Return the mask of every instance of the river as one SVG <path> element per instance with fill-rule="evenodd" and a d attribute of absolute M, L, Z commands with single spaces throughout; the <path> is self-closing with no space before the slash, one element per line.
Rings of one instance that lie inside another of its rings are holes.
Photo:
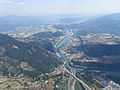
<path fill-rule="evenodd" d="M 58 42 L 54 47 L 55 51 L 57 54 L 58 55 L 66 62 L 67 62 L 65 66 L 67 69 L 71 70 L 71 72 L 75 75 L 76 75 L 76 71 L 74 67 L 69 66 L 68 62 L 70 61 L 68 57 L 64 54 L 59 51 L 59 48 L 63 47 L 64 45 L 68 43 L 68 40 L 69 42 L 73 34 L 72 31 L 67 31 L 67 32 L 66 36 L 59 41 Z M 70 90 L 72 89 L 70 89 L 71 85 L 70 87 L 70 82 L 71 82 L 73 78 L 73 77 L 70 76 L 68 82 L 67 89 Z M 83 90 L 85 89 L 80 89 Z M 72 72 L 73 71 L 75 72 Z M 71 79 L 71 78 L 72 78 L 72 79 Z"/>

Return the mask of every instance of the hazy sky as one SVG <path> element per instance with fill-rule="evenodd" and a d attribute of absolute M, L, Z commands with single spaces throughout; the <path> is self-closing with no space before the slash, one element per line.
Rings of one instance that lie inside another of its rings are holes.
<path fill-rule="evenodd" d="M 0 16 L 13 15 L 44 15 L 65 14 L 94 14 L 105 13 L 120 12 L 120 0 L 0 0 Z"/>

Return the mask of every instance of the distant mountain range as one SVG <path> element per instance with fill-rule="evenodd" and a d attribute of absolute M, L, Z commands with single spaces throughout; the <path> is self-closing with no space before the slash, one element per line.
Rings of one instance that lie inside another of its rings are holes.
<path fill-rule="evenodd" d="M 94 17 L 84 18 L 84 17 L 80 19 L 81 18 L 61 18 L 60 20 L 60 17 L 57 21 L 61 23 L 55 25 L 54 23 L 54 26 L 55 28 L 62 29 L 62 30 L 67 29 L 73 29 L 76 33 L 77 31 L 77 35 L 87 33 L 107 33 L 120 34 L 120 30 L 119 32 L 120 26 L 120 13 L 115 13 L 117 14 L 110 14 L 106 15 L 93 18 Z M 15 30 L 16 30 L 17 27 L 21 27 L 30 26 L 35 27 L 39 25 L 51 24 L 50 23 L 50 21 L 48 21 L 48 17 L 31 16 L 9 16 L 5 17 L 0 17 L 0 32 Z M 52 21 L 51 22 L 52 24 Z"/>
<path fill-rule="evenodd" d="M 4 17 L 0 17 L 0 32 L 11 31 L 13 31 L 17 29 L 15 28 L 21 27 L 30 26 L 35 27 L 39 25 L 43 25 L 45 23 L 46 19 L 47 18 L 36 16 L 8 16 Z"/>
<path fill-rule="evenodd" d="M 59 25 L 57 25 L 54 27 L 61 29 L 72 29 L 77 31 L 77 35 L 87 33 L 109 33 L 116 34 L 120 34 L 120 13 L 115 13 L 117 14 L 111 14 L 103 16 L 97 17 L 98 18 L 89 19 L 88 21 L 81 23 L 72 24 L 62 25 L 63 24 Z"/>

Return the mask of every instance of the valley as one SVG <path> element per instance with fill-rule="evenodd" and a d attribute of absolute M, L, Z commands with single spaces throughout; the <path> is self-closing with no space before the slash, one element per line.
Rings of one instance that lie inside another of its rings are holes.
<path fill-rule="evenodd" d="M 4 17 L 6 18 L 4 22 L 9 22 L 4 24 L 0 21 L 0 27 L 3 27 L 0 31 L 1 32 L 0 37 L 0 90 L 14 90 L 18 89 L 23 90 L 89 90 L 120 90 L 120 77 L 119 79 L 120 72 L 119 68 L 120 64 L 120 40 L 119 29 L 118 31 L 119 25 L 116 23 L 119 23 L 119 19 L 117 20 L 113 17 L 119 18 L 119 14 L 114 14 L 112 15 L 104 16 L 93 18 L 88 17 L 88 18 L 84 17 L 76 18 L 53 18 L 52 17 L 53 21 L 49 22 L 49 18 L 31 17 Z M 104 20 L 112 23 L 102 23 Z M 15 23 L 10 23 L 17 19 L 18 21 Z M 117 25 L 113 28 L 112 25 Z M 11 27 L 5 27 L 9 25 Z M 3 32 L 3 28 L 5 31 Z"/>

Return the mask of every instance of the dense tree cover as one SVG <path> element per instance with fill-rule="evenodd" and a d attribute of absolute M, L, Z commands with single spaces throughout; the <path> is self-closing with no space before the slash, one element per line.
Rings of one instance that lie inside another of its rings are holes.
<path fill-rule="evenodd" d="M 29 41 L 30 39 L 31 43 L 33 43 L 42 47 L 44 47 L 44 49 L 46 49 L 51 52 L 54 52 L 54 47 L 52 46 L 55 46 L 51 43 L 53 42 L 59 37 L 65 34 L 63 32 L 55 31 L 57 32 L 53 32 L 47 31 L 49 32 L 40 32 L 36 34 L 35 34 L 28 38 Z M 51 40 L 50 41 L 50 39 L 51 39 Z"/>
<path fill-rule="evenodd" d="M 100 73 L 105 73 L 106 76 L 112 80 L 118 83 L 120 83 L 119 80 L 120 82 L 120 78 L 118 77 L 120 74 L 120 68 L 119 70 L 120 62 L 120 45 L 118 44 L 114 45 L 98 44 L 86 44 L 79 46 L 77 49 L 81 51 L 81 49 L 84 53 L 85 51 L 85 54 L 91 57 L 97 58 L 95 59 L 99 62 L 87 62 L 80 64 L 82 63 L 76 63 L 79 65 L 83 65 L 87 67 L 92 70 L 96 70 L 102 72 Z"/>
<path fill-rule="evenodd" d="M 119 44 L 115 45 L 111 45 L 101 44 L 84 44 L 86 45 L 82 45 L 77 48 L 79 50 L 81 50 L 87 54 L 88 56 L 95 57 L 108 56 L 115 55 L 117 55 L 115 56 L 120 55 L 120 45 Z"/>
<path fill-rule="evenodd" d="M 39 71 L 43 73 L 49 72 L 55 68 L 55 67 L 61 63 L 58 59 L 57 59 L 45 49 L 43 48 L 45 47 L 38 46 L 31 43 L 26 43 L 18 41 L 6 35 L 4 35 L 0 34 L 0 46 L 4 48 L 5 50 L 3 56 L 5 56 L 16 59 L 20 61 L 23 61 L 28 62 L 29 65 L 34 69 Z"/>
<path fill-rule="evenodd" d="M 49 38 L 58 37 L 64 35 L 63 33 L 58 31 L 56 32 L 51 32 L 47 31 L 49 32 L 41 32 L 33 35 L 32 37 L 35 38 L 35 37 L 38 38 Z"/>

